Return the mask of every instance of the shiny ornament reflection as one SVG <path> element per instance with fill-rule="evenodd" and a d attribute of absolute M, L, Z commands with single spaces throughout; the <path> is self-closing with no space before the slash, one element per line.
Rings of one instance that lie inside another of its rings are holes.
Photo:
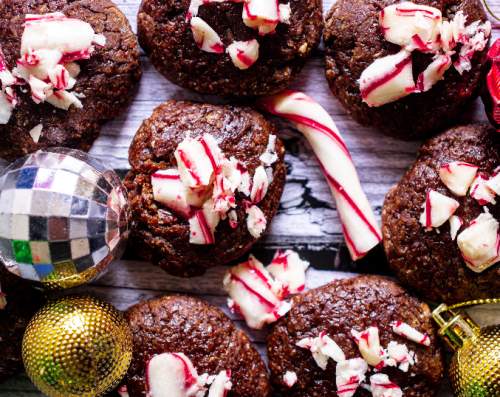
<path fill-rule="evenodd" d="M 15 162 L 5 169 L 0 176 L 0 256 L 9 271 L 25 279 L 40 282 L 47 286 L 67 288 L 87 283 L 103 271 L 114 258 L 121 254 L 128 232 L 128 207 L 125 190 L 117 174 L 83 152 L 66 149 L 50 149 L 37 152 Z"/>
<path fill-rule="evenodd" d="M 123 377 L 128 369 L 132 356 L 132 336 L 129 328 L 121 313 L 108 304 L 91 297 L 68 297 L 50 303 L 37 314 L 28 325 L 23 341 L 23 359 L 27 374 L 38 388 L 49 397 L 93 397 L 100 396 L 114 388 Z"/>

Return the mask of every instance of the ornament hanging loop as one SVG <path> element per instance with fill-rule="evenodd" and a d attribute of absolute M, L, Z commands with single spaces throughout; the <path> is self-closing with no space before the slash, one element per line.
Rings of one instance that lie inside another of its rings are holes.
<path fill-rule="evenodd" d="M 462 347 L 464 343 L 467 339 L 477 337 L 480 333 L 480 327 L 465 313 L 457 313 L 445 304 L 442 304 L 434 310 L 432 314 L 434 319 L 439 326 L 439 334 L 447 343 L 455 351 Z"/>

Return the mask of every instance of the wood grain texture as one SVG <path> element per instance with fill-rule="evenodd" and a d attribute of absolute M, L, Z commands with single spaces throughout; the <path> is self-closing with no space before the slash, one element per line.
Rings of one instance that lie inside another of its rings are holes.
<path fill-rule="evenodd" d="M 343 242 L 339 219 L 328 187 L 309 148 L 298 133 L 285 124 L 280 123 L 281 136 L 286 142 L 288 172 L 287 183 L 279 211 L 266 238 L 255 248 L 254 253 L 263 260 L 269 260 L 276 248 L 294 248 L 313 265 L 308 273 L 307 288 L 314 288 L 337 278 L 350 277 L 357 273 L 388 273 L 387 266 L 380 250 L 373 253 L 366 259 L 356 264 L 351 263 Z M 332 115 L 344 137 L 359 171 L 361 182 L 379 217 L 385 193 L 396 183 L 415 158 L 419 142 L 403 142 L 383 135 L 373 129 L 361 126 L 348 117 L 345 111 L 330 93 L 324 74 L 321 47 L 314 55 L 292 87 L 306 92 L 319 101 Z M 248 333 L 264 356 L 265 331 L 251 331 L 237 318 L 228 311 L 225 305 L 226 296 L 220 287 L 225 268 L 214 268 L 201 278 L 181 279 L 170 276 L 150 264 L 133 260 L 123 260 L 113 263 L 107 274 L 89 286 L 79 288 L 71 293 L 91 293 L 108 300 L 122 310 L 141 300 L 168 293 L 187 293 L 199 296 L 220 307 L 242 328 Z M 170 98 L 217 102 L 216 98 L 194 94 L 172 84 L 157 73 L 146 57 L 142 57 L 144 74 L 138 91 L 128 111 L 119 118 L 106 125 L 91 152 L 115 169 L 124 170 L 128 168 L 128 147 L 142 120 L 150 115 L 155 107 Z M 0 396 L 10 397 L 41 396 L 33 387 L 24 374 L 0 386 Z M 498 322 L 499 308 L 491 307 L 481 307 L 472 311 L 475 318 L 484 325 Z M 117 0 L 116 2 L 126 15 L 135 29 L 139 0 Z M 485 121 L 482 104 L 478 100 L 458 122 Z M 489 0 L 493 10 L 500 16 L 500 0 Z M 452 395 L 445 385 L 439 397 L 448 397 Z M 324 0 L 325 13 L 336 0 Z M 500 37 L 500 25 L 495 24 L 494 38 Z M 132 258 L 134 253 L 128 253 L 126 258 Z"/>

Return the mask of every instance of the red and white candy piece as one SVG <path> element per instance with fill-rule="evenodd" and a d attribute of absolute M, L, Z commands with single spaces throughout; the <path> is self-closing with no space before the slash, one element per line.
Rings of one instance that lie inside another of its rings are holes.
<path fill-rule="evenodd" d="M 67 59 L 72 58 L 72 60 L 89 58 L 92 50 L 93 44 L 105 45 L 105 38 L 101 35 L 96 35 L 92 27 L 89 23 L 83 21 L 75 18 L 69 18 L 61 13 L 53 13 L 55 14 L 35 15 L 27 15 L 25 21 L 25 27 L 21 42 L 21 54 L 42 49 L 56 49 L 63 53 L 63 57 Z"/>
<path fill-rule="evenodd" d="M 243 8 L 243 21 L 246 26 L 256 29 L 258 29 L 260 35 L 266 35 L 274 32 L 280 21 L 280 5 L 278 0 L 245 0 Z"/>
<path fill-rule="evenodd" d="M 48 97 L 50 97 L 53 93 L 53 89 L 52 85 L 41 80 L 31 75 L 28 82 L 31 90 L 31 96 L 33 100 L 36 104 L 39 104 L 46 101 Z"/>
<path fill-rule="evenodd" d="M 283 380 L 286 386 L 290 388 L 294 386 L 297 383 L 298 379 L 296 372 L 292 371 L 286 371 L 286 372 L 283 377 Z"/>
<path fill-rule="evenodd" d="M 121 385 L 117 390 L 119 396 L 122 397 L 129 397 L 128 389 L 126 385 Z"/>
<path fill-rule="evenodd" d="M 449 219 L 450 227 L 450 233 L 452 240 L 455 240 L 459 231 L 463 225 L 463 219 L 458 216 L 454 215 Z"/>
<path fill-rule="evenodd" d="M 486 183 L 486 187 L 497 195 L 500 195 L 500 167 L 498 167 L 495 171 L 493 175 Z"/>
<path fill-rule="evenodd" d="M 248 41 L 235 41 L 227 47 L 226 51 L 229 55 L 234 65 L 241 70 L 245 70 L 249 68 L 258 60 L 259 56 L 259 44 L 257 40 L 253 39 Z"/>
<path fill-rule="evenodd" d="M 189 217 L 191 213 L 191 207 L 187 201 L 187 190 L 185 186 L 182 182 L 178 170 L 174 169 L 168 169 L 166 170 L 160 170 L 151 175 L 151 180 L 154 200 L 164 205 L 170 209 L 186 217 Z"/>
<path fill-rule="evenodd" d="M 485 270 L 494 264 L 500 261 L 500 245 L 499 222 L 489 213 L 482 213 L 465 229 L 458 235 L 457 240 L 458 245 L 464 259 L 468 267 L 475 272 L 479 273 Z"/>
<path fill-rule="evenodd" d="M 495 196 L 496 196 L 495 192 L 490 189 L 487 184 L 489 182 L 489 178 L 483 173 L 479 173 L 474 180 L 470 188 L 470 196 L 476 200 L 477 200 L 480 205 L 496 204 Z"/>
<path fill-rule="evenodd" d="M 247 228 L 250 234 L 255 238 L 260 238 L 263 233 L 267 227 L 267 219 L 261 209 L 257 205 L 252 205 L 246 210 L 247 218 Z"/>
<path fill-rule="evenodd" d="M 353 337 L 364 360 L 371 366 L 376 367 L 383 361 L 384 356 L 384 352 L 380 345 L 379 332 L 378 327 L 370 327 L 365 330 L 361 332 L 359 332 L 353 329 L 351 330 L 351 334 Z"/>
<path fill-rule="evenodd" d="M 191 28 L 194 40 L 198 47 L 203 51 L 211 53 L 222 54 L 224 51 L 224 45 L 220 37 L 216 31 L 202 19 L 199 17 L 193 17 L 190 21 Z"/>
<path fill-rule="evenodd" d="M 16 80 L 8 68 L 3 52 L 0 47 L 0 81 L 3 88 L 16 84 Z"/>
<path fill-rule="evenodd" d="M 46 98 L 46 102 L 50 103 L 54 107 L 64 110 L 69 110 L 70 107 L 73 106 L 76 108 L 83 108 L 82 104 L 78 97 L 72 92 L 64 91 L 54 91 L 52 95 Z"/>
<path fill-rule="evenodd" d="M 385 362 L 390 366 L 394 362 L 394 366 L 398 366 L 398 368 L 404 372 L 408 372 L 410 365 L 415 365 L 415 352 L 409 351 L 407 346 L 403 344 L 400 344 L 394 341 L 390 341 L 387 347 L 387 354 L 390 359 Z M 392 361 L 388 364 L 387 361 Z"/>
<path fill-rule="evenodd" d="M 488 44 L 491 33 L 491 23 L 488 21 L 482 23 L 478 20 L 466 27 L 464 32 L 458 40 L 463 44 L 460 50 L 458 59 L 454 64 L 455 69 L 462 75 L 465 71 L 470 71 L 472 67 L 471 61 L 475 53 L 484 50 Z"/>
<path fill-rule="evenodd" d="M 442 15 L 441 11 L 433 7 L 426 6 L 409 2 L 404 2 L 385 7 L 380 14 L 380 23 L 386 40 L 402 47 L 418 44 L 417 49 L 426 51 L 430 50 L 438 37 L 440 25 L 442 21 Z"/>
<path fill-rule="evenodd" d="M 442 50 L 447 53 L 451 52 L 462 40 L 464 36 L 465 32 L 465 28 L 466 18 L 463 11 L 458 11 L 455 15 L 453 19 L 449 21 L 443 21 L 440 27 L 439 40 Z"/>
<path fill-rule="evenodd" d="M 448 221 L 458 208 L 460 204 L 455 200 L 444 195 L 434 190 L 429 190 L 426 196 L 426 200 L 424 206 L 424 210 L 420 218 L 420 223 L 428 230 L 442 226 L 447 221 Z"/>
<path fill-rule="evenodd" d="M 369 107 L 379 107 L 402 98 L 415 92 L 416 87 L 413 76 L 412 60 L 411 53 L 406 50 L 401 50 L 399 53 L 383 57 L 376 60 L 364 70 L 360 78 L 359 82 L 362 99 Z"/>
<path fill-rule="evenodd" d="M 375 374 L 370 377 L 370 382 L 371 392 L 373 397 L 402 397 L 403 393 L 399 386 L 389 380 L 388 375 L 380 373 L 379 374 Z"/>
<path fill-rule="evenodd" d="M 352 397 L 356 392 L 359 386 L 365 379 L 365 375 L 368 370 L 368 364 L 361 358 L 355 358 L 347 360 L 338 363 L 336 369 L 336 379 L 337 393 L 338 397 Z"/>
<path fill-rule="evenodd" d="M 256 168 L 256 169 L 254 174 L 250 196 L 251 202 L 257 204 L 263 200 L 267 193 L 269 186 L 269 182 L 267 174 L 265 169 L 262 165 Z"/>
<path fill-rule="evenodd" d="M 247 324 L 250 328 L 256 329 L 260 329 L 266 324 L 274 322 L 285 314 L 290 308 L 289 303 L 281 300 L 275 293 L 276 288 L 273 280 L 268 272 L 258 260 L 251 255 L 249 260 L 229 270 L 225 275 L 223 285 L 225 290 L 229 295 L 231 300 L 229 306 L 240 313 L 244 317 Z"/>
<path fill-rule="evenodd" d="M 395 334 L 402 336 L 406 338 L 411 341 L 418 343 L 425 346 L 430 346 L 430 340 L 429 335 L 423 334 L 408 324 L 400 321 L 395 321 L 391 323 L 392 329 Z"/>
<path fill-rule="evenodd" d="M 339 363 L 345 360 L 345 354 L 335 341 L 328 336 L 325 332 L 321 332 L 318 337 L 308 337 L 300 340 L 295 344 L 301 348 L 310 350 L 314 360 L 318 366 L 323 370 L 326 370 L 330 358 L 336 362 Z"/>
<path fill-rule="evenodd" d="M 213 380 L 209 389 L 208 397 L 226 397 L 228 393 L 232 388 L 231 377 L 231 371 L 226 370 L 220 372 Z"/>
<path fill-rule="evenodd" d="M 221 151 L 212 135 L 206 133 L 203 137 L 196 139 L 188 137 L 183 140 L 178 146 L 175 152 L 175 157 L 182 182 L 189 188 L 194 189 L 207 188 L 213 181 L 214 175 L 219 166 L 221 157 Z"/>
<path fill-rule="evenodd" d="M 441 180 L 451 192 L 460 197 L 466 196 L 469 189 L 476 176 L 479 167 L 469 163 L 457 161 L 448 163 L 440 167 L 439 172 Z"/>
<path fill-rule="evenodd" d="M 197 245 L 210 245 L 215 243 L 215 235 L 214 237 L 215 230 L 220 221 L 220 216 L 214 209 L 214 204 L 212 200 L 208 200 L 203 205 L 202 209 L 196 210 L 193 215 L 189 218 L 190 234 L 189 243 Z"/>
<path fill-rule="evenodd" d="M 276 152 L 276 139 L 277 139 L 276 135 L 269 135 L 268 146 L 267 144 L 266 150 L 259 158 L 262 163 L 267 167 L 269 167 L 273 164 L 278 160 L 278 156 Z"/>
<path fill-rule="evenodd" d="M 291 250 L 283 251 L 278 251 L 275 255 L 271 263 L 267 268 L 268 272 L 280 283 L 280 290 L 279 295 L 285 297 L 291 294 L 301 293 L 305 288 L 306 275 L 305 277 L 306 270 L 309 266 L 309 262 L 302 260 L 297 253 Z"/>
<path fill-rule="evenodd" d="M 361 187 L 356 169 L 343 139 L 339 133 L 334 122 L 324 108 L 312 99 L 301 92 L 287 91 L 277 95 L 260 100 L 260 105 L 269 112 L 294 122 L 296 126 L 305 136 L 319 160 L 321 167 L 332 191 L 343 226 L 344 233 L 352 258 L 356 261 L 364 256 L 381 241 L 381 233 L 370 205 Z"/>
<path fill-rule="evenodd" d="M 199 377 L 190 359 L 182 353 L 164 353 L 155 356 L 148 362 L 146 376 L 148 388 L 148 395 L 151 397 L 203 397 L 206 390 L 202 381 L 201 383 Z"/>
<path fill-rule="evenodd" d="M 441 55 L 436 55 L 433 61 L 427 67 L 423 72 L 421 72 L 417 80 L 416 87 L 417 91 L 420 93 L 429 91 L 434 85 L 443 79 L 446 72 L 452 65 L 452 60 L 450 56 L 445 54 L 439 54 Z"/>

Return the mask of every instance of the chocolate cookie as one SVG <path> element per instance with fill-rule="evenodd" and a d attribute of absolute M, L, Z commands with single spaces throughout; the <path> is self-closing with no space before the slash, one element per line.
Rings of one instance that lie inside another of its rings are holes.
<path fill-rule="evenodd" d="M 337 280 L 323 287 L 309 291 L 295 298 L 290 312 L 276 323 L 267 340 L 271 381 L 284 395 L 292 397 L 311 397 L 333 395 L 371 396 L 364 386 L 371 385 L 372 391 L 378 382 L 400 388 L 405 396 L 425 397 L 436 395 L 443 372 L 443 363 L 436 333 L 432 325 L 431 313 L 427 305 L 412 297 L 395 283 L 386 278 L 375 276 L 363 276 L 350 279 Z M 317 348 L 328 347 L 324 354 L 313 356 L 310 350 L 313 346 Z M 400 360 L 389 361 L 395 357 L 393 349 L 401 351 Z M 373 378 L 375 364 L 380 375 Z M 402 334 L 411 335 L 412 341 Z"/>
<path fill-rule="evenodd" d="M 480 84 L 484 77 L 488 40 L 481 35 L 483 50 L 474 52 L 469 64 L 468 54 L 466 64 L 460 64 L 462 47 L 467 53 L 466 44 L 448 43 L 455 53 L 449 59 L 449 48 L 445 48 L 443 42 L 444 33 L 434 33 L 432 49 L 418 48 L 410 53 L 399 52 L 403 47 L 401 37 L 389 37 L 390 42 L 383 35 L 401 29 L 400 23 L 404 23 L 404 17 L 392 26 L 390 20 L 379 19 L 384 10 L 386 17 L 389 13 L 385 7 L 399 3 L 395 0 L 338 0 L 326 17 L 324 38 L 326 54 L 326 74 L 331 90 L 351 115 L 360 123 L 374 126 L 386 133 L 402 139 L 419 139 L 448 127 L 459 118 L 465 106 L 477 96 Z M 452 20 L 461 11 L 466 18 L 466 26 L 476 21 L 486 22 L 487 18 L 480 0 L 417 0 L 416 4 L 435 7 L 442 13 L 443 20 Z M 392 103 L 374 104 L 368 97 L 369 93 L 376 94 L 376 90 L 396 76 L 404 76 L 409 80 L 406 87 L 401 82 L 402 93 L 394 95 Z M 372 63 L 384 59 L 394 63 L 394 70 L 381 63 L 371 73 L 363 74 Z M 389 78 L 376 79 L 377 70 L 387 69 Z M 421 81 L 421 74 L 433 61 L 434 55 L 438 57 L 426 76 Z M 384 58 L 399 53 L 400 57 Z M 410 43 L 408 47 L 415 48 L 416 44 Z M 368 82 L 366 87 L 361 85 L 363 81 Z M 486 31 L 490 28 L 486 25 L 482 25 Z M 443 79 L 438 75 L 444 73 Z M 436 80 L 428 82 L 427 78 Z M 470 44 L 471 39 L 466 37 Z"/>
<path fill-rule="evenodd" d="M 62 12 L 66 17 L 78 19 L 91 25 L 102 41 L 94 44 L 95 50 L 90 54 L 66 54 L 62 57 L 67 61 L 79 59 L 72 63 L 71 74 L 76 73 L 75 69 L 80 69 L 74 87 L 70 90 L 77 95 L 72 100 L 81 102 L 82 108 L 72 105 L 66 111 L 47 102 L 36 104 L 31 95 L 30 85 L 13 86 L 17 103 L 7 124 L 0 125 L 0 158 L 13 159 L 42 148 L 62 146 L 88 150 L 98 135 L 101 125 L 106 121 L 118 116 L 130 100 L 141 75 L 137 40 L 126 18 L 120 10 L 109 0 L 48 0 L 44 1 L 32 0 L 5 0 L 0 3 L 0 46 L 4 54 L 7 68 L 13 73 L 20 56 L 21 40 L 25 27 L 25 14 L 44 14 Z M 28 62 L 34 63 L 38 62 L 35 54 Z"/>
<path fill-rule="evenodd" d="M 206 374 L 212 375 L 225 371 L 230 371 L 232 387 L 229 395 L 235 397 L 254 396 L 265 397 L 271 395 L 266 368 L 258 353 L 251 345 L 247 336 L 235 327 L 229 319 L 218 309 L 200 300 L 185 296 L 166 296 L 156 299 L 139 303 L 128 310 L 125 315 L 133 331 L 134 356 L 127 378 L 127 387 L 130 397 L 145 397 L 148 391 L 146 373 L 150 360 L 156 355 L 167 353 L 183 354 L 192 362 L 199 375 Z"/>
<path fill-rule="evenodd" d="M 150 118 L 145 121 L 137 133 L 130 148 L 129 159 L 132 168 L 125 180 L 132 212 L 132 235 L 129 241 L 145 259 L 150 260 L 171 274 L 183 276 L 202 275 L 209 267 L 225 264 L 240 257 L 250 249 L 270 223 L 278 208 L 286 177 L 283 145 L 276 137 L 276 128 L 260 114 L 249 108 L 180 102 L 171 100 L 158 107 Z M 207 211 L 207 200 L 213 198 L 211 209 L 218 209 L 204 214 L 209 218 L 206 227 L 196 235 L 196 217 L 202 207 Z M 200 163 L 200 179 L 198 184 L 187 171 L 183 160 L 192 161 L 194 169 Z M 208 148 L 205 137 L 217 152 L 216 167 L 212 169 L 214 165 L 203 148 Z M 201 192 L 202 201 L 193 204 L 186 192 Z M 256 213 L 263 221 L 259 230 L 253 228 Z M 177 191 L 171 203 L 165 195 Z M 260 185 L 264 186 L 258 195 L 256 188 Z M 217 215 L 216 223 L 212 223 L 212 215 Z M 161 188 L 162 182 L 173 184 Z M 207 237 L 207 241 L 199 241 L 198 237 Z M 201 153 L 193 152 L 201 147 Z"/>
<path fill-rule="evenodd" d="M 19 278 L 12 275 L 0 263 L 0 284 L 1 288 L 0 311 L 0 382 L 23 370 L 22 353 L 22 340 L 26 326 L 32 317 L 43 303 L 42 294 L 35 290 L 26 282 Z"/>
<path fill-rule="evenodd" d="M 241 13 L 245 6 L 241 2 L 229 1 L 225 2 L 190 0 L 171 2 L 155 0 L 143 0 L 138 17 L 138 33 L 140 43 L 158 70 L 174 83 L 201 93 L 229 96 L 249 96 L 273 94 L 287 87 L 303 67 L 305 61 L 317 46 L 321 36 L 323 26 L 322 5 L 321 0 L 290 0 L 290 10 L 284 2 L 268 2 L 276 8 L 270 11 L 277 20 L 270 27 L 261 25 L 260 29 L 268 34 L 259 34 L 258 27 L 251 28 L 244 23 Z M 215 35 L 212 41 L 208 35 L 196 41 L 191 28 L 193 23 L 195 31 L 201 29 L 200 37 L 206 27 Z M 262 20 L 258 18 L 249 18 L 248 25 Z M 211 40 L 212 49 L 207 48 L 207 40 Z M 251 14 L 253 4 L 248 4 Z"/>
<path fill-rule="evenodd" d="M 390 265 L 402 282 L 416 291 L 423 297 L 438 302 L 444 301 L 448 303 L 490 297 L 500 291 L 500 265 L 491 261 L 486 261 L 484 270 L 480 263 L 468 263 L 479 256 L 467 254 L 466 238 L 462 235 L 480 215 L 482 220 L 493 219 L 489 221 L 492 226 L 500 219 L 500 205 L 497 197 L 496 204 L 487 201 L 495 200 L 494 193 L 480 186 L 476 188 L 476 182 L 483 182 L 495 174 L 495 169 L 500 166 L 500 139 L 494 129 L 485 125 L 469 125 L 454 128 L 430 140 L 421 148 L 416 162 L 407 172 L 397 186 L 390 191 L 385 200 L 382 216 L 384 245 Z M 444 198 L 433 193 L 434 197 L 441 197 L 444 201 L 452 204 L 453 218 L 449 213 L 442 219 L 446 222 L 439 227 L 426 228 L 421 218 L 431 190 L 440 193 Z M 468 182 L 454 187 L 448 180 L 451 176 L 470 171 L 480 176 L 466 192 L 472 176 Z M 480 243 L 480 238 L 486 236 L 484 232 L 479 232 L 472 240 Z M 466 193 L 460 197 L 452 191 L 462 188 Z M 485 206 L 491 215 L 485 214 Z"/>

